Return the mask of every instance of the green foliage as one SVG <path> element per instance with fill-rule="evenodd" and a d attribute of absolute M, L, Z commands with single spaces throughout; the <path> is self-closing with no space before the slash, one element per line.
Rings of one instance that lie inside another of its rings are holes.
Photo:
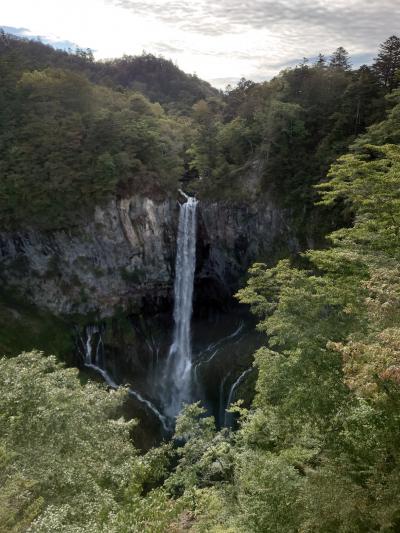
<path fill-rule="evenodd" d="M 374 146 L 366 143 L 369 133 L 355 146 L 356 152 L 342 157 L 330 170 L 329 181 L 319 186 L 324 204 L 343 203 L 354 213 L 354 225 L 334 232 L 331 236 L 334 246 L 329 249 L 306 253 L 309 271 L 293 268 L 287 260 L 270 269 L 262 265 L 254 265 L 247 287 L 238 292 L 239 300 L 249 304 L 260 319 L 259 328 L 268 334 L 268 345 L 255 355 L 259 374 L 254 409 L 243 422 L 238 441 L 245 458 L 240 473 L 252 488 L 238 486 L 238 501 L 242 502 L 245 527 L 253 531 L 279 530 L 299 531 L 395 531 L 399 526 L 400 509 L 395 494 L 400 472 L 399 423 L 398 407 L 400 398 L 398 322 L 400 318 L 398 271 L 398 230 L 400 219 L 399 184 L 400 180 L 399 149 L 397 145 Z M 392 110 L 388 120 L 371 130 L 371 135 L 397 128 Z M 261 470 L 260 461 L 267 461 L 272 469 L 261 486 L 254 480 Z M 272 486 L 281 497 L 276 502 L 264 500 Z M 285 498 L 291 498 L 288 513 L 281 513 Z M 280 478 L 283 459 L 289 470 Z"/>
<path fill-rule="evenodd" d="M 350 203 L 351 207 L 357 214 L 356 222 L 351 229 L 342 229 L 332 234 L 332 239 L 336 242 L 346 243 L 349 247 L 353 244 L 357 244 L 357 248 L 362 248 L 364 254 L 373 255 L 384 253 L 393 259 L 399 259 L 400 194 L 399 190 L 400 170 L 400 147 L 396 145 L 386 145 L 379 147 L 365 144 L 364 153 L 355 155 L 351 154 L 340 158 L 337 164 L 332 167 L 329 175 L 332 179 L 326 184 L 320 184 L 319 189 L 326 190 L 323 202 L 329 205 L 339 198 L 343 198 Z"/>
<path fill-rule="evenodd" d="M 278 531 L 288 533 L 295 531 L 301 509 L 299 498 L 299 493 L 304 482 L 290 463 L 277 455 L 251 450 L 239 454 L 236 468 L 235 485 L 238 495 L 238 505 L 241 512 L 237 519 L 241 531 L 268 532 L 274 532 Z"/>
<path fill-rule="evenodd" d="M 123 502 L 118 513 L 112 516 L 104 531 L 119 533 L 137 533 L 141 532 L 152 533 L 163 533 L 168 530 L 170 525 L 178 518 L 187 503 L 185 499 L 175 500 L 171 499 L 167 491 L 161 485 L 162 480 L 166 477 L 172 453 L 171 445 L 164 445 L 157 449 L 152 450 L 134 462 L 131 474 L 131 480 L 124 494 Z"/>
<path fill-rule="evenodd" d="M 367 132 L 356 140 L 354 144 L 354 148 L 360 147 L 362 149 L 367 144 L 381 145 L 384 144 L 400 144 L 400 130 L 399 126 L 400 122 L 400 91 L 396 90 L 389 94 L 386 98 L 391 107 L 385 120 L 369 127 Z"/>
<path fill-rule="evenodd" d="M 273 269 L 259 263 L 252 266 L 247 286 L 239 291 L 238 299 L 249 305 L 259 320 L 258 329 L 266 334 L 266 345 L 255 354 L 255 365 L 258 369 L 255 399 L 250 410 L 240 409 L 240 427 L 235 435 L 215 431 L 212 422 L 197 405 L 187 407 L 177 425 L 177 434 L 185 443 L 178 451 L 178 465 L 165 484 L 174 495 L 190 496 L 194 531 L 264 532 L 269 531 L 336 532 L 397 531 L 400 526 L 400 508 L 397 495 L 400 472 L 400 357 L 399 353 L 400 335 L 399 237 L 400 215 L 399 187 L 400 179 L 400 154 L 398 143 L 385 144 L 387 138 L 395 135 L 399 126 L 396 107 L 389 112 L 387 120 L 373 127 L 357 141 L 352 152 L 340 158 L 331 168 L 327 181 L 318 186 L 322 204 L 328 207 L 338 204 L 352 214 L 354 223 L 331 234 L 332 247 L 306 252 L 296 268 L 289 260 L 280 261 Z M 218 459 L 223 462 L 222 477 L 215 480 L 211 474 Z"/>
<path fill-rule="evenodd" d="M 342 47 L 338 47 L 332 55 L 330 60 L 329 67 L 333 69 L 340 70 L 349 70 L 350 66 L 349 53 Z"/>
<path fill-rule="evenodd" d="M 78 219 L 88 215 L 95 205 L 104 202 L 112 194 L 138 192 L 157 186 L 166 190 L 177 187 L 177 181 L 182 171 L 182 128 L 180 120 L 169 118 L 158 104 L 152 104 L 141 94 L 130 91 L 118 91 L 94 85 L 83 74 L 59 68 L 18 72 L 18 65 L 5 62 L 0 65 L 5 71 L 5 85 L 0 92 L 5 111 L 0 129 L 0 145 L 1 149 L 0 170 L 2 177 L 0 185 L 0 215 L 2 224 L 9 227 L 35 225 L 48 229 L 67 227 L 76 223 Z"/>
<path fill-rule="evenodd" d="M 172 476 L 167 480 L 166 485 L 173 494 L 178 494 L 196 487 L 202 488 L 226 481 L 232 473 L 232 460 L 230 444 L 226 434 L 215 430 L 215 420 L 211 417 L 205 417 L 206 410 L 197 404 L 186 406 L 176 422 L 175 438 L 185 443 L 177 451 L 179 460 L 178 464 Z"/>
<path fill-rule="evenodd" d="M 109 391 L 97 383 L 87 382 L 82 386 L 76 369 L 62 367 L 53 356 L 46 357 L 40 352 L 26 352 L 16 357 L 0 359 L 0 479 L 2 486 L 0 501 L 0 531 L 17 533 L 28 530 L 46 532 L 63 531 L 90 532 L 163 533 L 177 519 L 187 503 L 185 498 L 176 501 L 171 498 L 162 483 L 167 474 L 172 455 L 171 445 L 165 445 L 142 456 L 137 455 L 130 438 L 135 421 L 126 421 L 121 416 L 125 390 Z"/>
<path fill-rule="evenodd" d="M 20 512 L 29 519 L 36 518 L 36 528 L 41 531 L 61 530 L 69 523 L 71 528 L 85 527 L 88 532 L 100 526 L 117 505 L 129 480 L 131 467 L 135 452 L 129 440 L 129 432 L 132 424 L 117 418 L 117 414 L 123 398 L 123 392 L 108 393 L 92 383 L 81 386 L 75 369 L 66 369 L 56 363 L 55 357 L 45 357 L 37 352 L 22 354 L 16 358 L 1 359 L 0 364 L 1 411 L 0 419 L 1 447 L 6 452 L 2 464 L 2 475 L 8 478 L 9 493 L 16 496 L 6 498 L 0 511 L 2 523 L 14 516 L 14 531 L 22 531 L 25 518 L 19 523 Z"/>
<path fill-rule="evenodd" d="M 375 60 L 374 67 L 382 83 L 390 92 L 394 89 L 399 87 L 400 81 L 400 40 L 397 36 L 393 35 L 383 43 L 380 46 L 379 54 Z"/>

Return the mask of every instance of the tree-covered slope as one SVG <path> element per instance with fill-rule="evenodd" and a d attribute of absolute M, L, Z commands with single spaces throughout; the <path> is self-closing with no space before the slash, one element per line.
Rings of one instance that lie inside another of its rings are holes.
<path fill-rule="evenodd" d="M 153 102 L 159 102 L 170 106 L 178 112 L 186 112 L 197 100 L 218 94 L 218 91 L 206 82 L 193 75 L 186 74 L 181 70 L 170 60 L 147 53 L 136 56 L 124 56 L 123 58 L 100 61 L 95 61 L 91 50 L 78 49 L 70 52 L 55 49 L 38 41 L 20 38 L 0 31 L 0 56 L 2 60 L 14 65 L 20 73 L 27 70 L 41 70 L 47 68 L 60 68 L 72 70 L 85 75 L 90 81 L 114 88 L 134 89 L 141 92 Z"/>
<path fill-rule="evenodd" d="M 172 61 L 157 57 L 150 53 L 144 53 L 140 56 L 125 56 L 119 59 L 109 60 L 98 64 L 98 72 L 95 76 L 96 80 L 102 83 L 108 82 L 118 86 L 135 89 L 143 93 L 153 102 L 159 102 L 164 105 L 170 110 L 179 113 L 186 113 L 196 101 L 218 95 L 218 91 L 208 83 L 194 75 L 189 75 L 180 70 Z"/>
<path fill-rule="evenodd" d="M 49 68 L 42 71 L 25 72 L 12 88 L 12 98 L 2 95 L 7 105 L 2 108 L 2 124 L 0 133 L 1 157 L 0 211 L 3 225 L 38 225 L 45 227 L 61 227 L 72 223 L 76 215 L 89 214 L 94 206 L 120 190 L 135 188 L 137 192 L 157 185 L 168 188 L 168 184 L 176 183 L 182 171 L 181 162 L 182 141 L 180 137 L 180 124 L 167 116 L 159 105 L 151 103 L 139 93 L 123 93 L 92 84 L 83 76 L 67 70 Z"/>
<path fill-rule="evenodd" d="M 184 120 L 168 116 L 159 104 L 153 104 L 139 92 L 128 90 L 117 90 L 91 82 L 80 68 L 73 69 L 50 66 L 39 69 L 35 62 L 26 64 L 11 55 L 0 53 L 0 217 L 3 227 L 41 226 L 45 229 L 67 227 L 75 222 L 77 217 L 88 216 L 95 205 L 116 194 L 125 194 L 133 189 L 138 192 L 151 188 L 174 189 L 183 170 L 182 163 Z M 30 43 L 23 43 L 29 50 Z M 39 43 L 31 43 L 34 49 Z"/>
<path fill-rule="evenodd" d="M 269 82 L 257 84 L 244 80 L 225 94 L 221 102 L 200 102 L 194 106 L 198 129 L 193 148 L 193 163 L 207 179 L 208 186 L 216 190 L 221 187 L 229 189 L 242 169 L 251 161 L 257 160 L 263 167 L 263 186 L 273 190 L 285 204 L 293 204 L 294 200 L 306 202 L 313 197 L 312 186 L 323 178 L 332 162 L 369 126 L 384 116 L 385 104 L 384 96 L 386 92 L 374 70 L 366 65 L 354 71 L 347 65 L 338 65 L 320 60 L 312 65 L 305 63 L 285 71 Z"/>
<path fill-rule="evenodd" d="M 182 505 L 167 499 L 167 495 L 153 486 L 164 474 L 169 455 L 167 446 L 144 457 L 138 456 L 130 436 L 136 421 L 123 420 L 124 391 L 106 391 L 104 386 L 91 382 L 81 384 L 77 369 L 66 369 L 51 356 L 47 357 L 37 351 L 6 359 L 0 359 L 0 387 L 2 392 L 0 402 L 0 480 L 2 488 L 0 498 L 0 529 L 1 533 L 35 531 L 51 533 L 55 531 L 82 532 L 135 532 L 144 531 L 162 533 L 179 512 Z"/>
<path fill-rule="evenodd" d="M 346 51 L 339 47 L 329 62 L 320 57 L 314 65 L 305 63 L 282 72 L 271 81 L 258 84 L 244 80 L 220 95 L 204 82 L 183 73 L 169 61 L 148 55 L 97 62 L 87 50 L 70 53 L 55 50 L 39 42 L 22 40 L 3 33 L 0 37 L 0 173 L 0 216 L 7 227 L 30 225 L 46 228 L 67 227 L 82 213 L 89 213 L 93 207 L 114 195 L 158 189 L 175 190 L 185 164 L 194 177 L 200 175 L 201 180 L 195 180 L 194 188 L 199 195 L 244 200 L 250 195 L 272 194 L 277 203 L 292 210 L 295 226 L 301 227 L 308 236 L 313 234 L 313 226 L 320 225 L 314 218 L 314 185 L 323 179 L 330 165 L 364 129 L 384 116 L 387 87 L 382 77 L 386 57 L 384 51 L 374 66 L 351 69 Z M 243 175 L 257 173 L 256 185 L 244 183 Z M 331 212 L 324 212 L 328 229 L 335 225 Z M 150 103 L 144 94 L 157 102 Z"/>
<path fill-rule="evenodd" d="M 188 410 L 185 415 L 187 441 L 179 467 L 172 477 L 184 491 L 197 490 L 197 531 L 266 532 L 332 532 L 399 531 L 400 507 L 397 495 L 400 472 L 399 402 L 400 398 L 399 308 L 400 149 L 398 136 L 400 103 L 396 103 L 386 120 L 372 127 L 359 139 L 350 153 L 340 158 L 330 169 L 327 182 L 319 186 L 321 202 L 330 205 L 337 202 L 354 213 L 354 224 L 332 233 L 330 248 L 310 251 L 302 255 L 303 267 L 296 267 L 287 260 L 281 261 L 273 269 L 259 263 L 253 266 L 247 286 L 238 292 L 239 300 L 250 305 L 259 320 L 258 329 L 266 334 L 266 344 L 255 355 L 255 366 L 258 371 L 255 400 L 250 411 L 237 408 L 241 416 L 240 427 L 233 441 L 223 432 L 197 432 L 199 412 Z M 216 460 L 220 462 L 220 479 L 210 478 Z M 399 102 L 400 95 L 392 93 L 392 102 Z"/>

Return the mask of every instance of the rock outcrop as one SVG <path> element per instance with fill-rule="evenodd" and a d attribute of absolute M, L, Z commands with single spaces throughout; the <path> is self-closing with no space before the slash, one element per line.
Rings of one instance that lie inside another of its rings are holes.
<path fill-rule="evenodd" d="M 0 233 L 0 265 L 3 282 L 8 286 L 15 287 L 26 297 L 40 307 L 46 308 L 56 314 L 81 314 L 96 313 L 99 318 L 110 316 L 119 308 L 154 306 L 170 299 L 173 283 L 178 211 L 177 198 L 153 199 L 147 197 L 133 196 L 125 199 L 111 199 L 107 205 L 95 209 L 94 214 L 87 222 L 67 231 L 43 232 L 31 229 L 12 233 Z M 199 203 L 196 291 L 205 290 L 211 298 L 213 291 L 228 294 L 237 288 L 240 279 L 253 260 L 270 258 L 277 243 L 285 242 L 288 248 L 295 248 L 296 244 L 287 223 L 288 215 L 265 199 L 248 202 L 216 201 L 203 201 Z"/>

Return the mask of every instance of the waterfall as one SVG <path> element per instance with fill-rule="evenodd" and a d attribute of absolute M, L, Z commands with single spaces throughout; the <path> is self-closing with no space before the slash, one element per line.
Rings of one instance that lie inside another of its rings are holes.
<path fill-rule="evenodd" d="M 226 426 L 230 425 L 230 424 L 232 420 L 232 414 L 226 411 L 230 406 L 232 403 L 234 399 L 236 390 L 241 384 L 249 373 L 253 371 L 253 367 L 250 367 L 250 368 L 244 371 L 237 379 L 233 384 L 231 387 L 228 398 L 225 413 L 224 425 Z"/>
<path fill-rule="evenodd" d="M 128 394 L 133 397 L 140 402 L 147 406 L 148 409 L 153 412 L 154 415 L 158 418 L 162 425 L 163 429 L 167 432 L 169 432 L 171 428 L 168 424 L 166 419 L 150 401 L 145 399 L 145 398 L 136 391 L 131 388 L 128 388 Z"/>
<path fill-rule="evenodd" d="M 191 402 L 192 374 L 191 331 L 192 302 L 194 278 L 196 259 L 196 214 L 197 202 L 195 198 L 184 195 L 188 200 L 180 206 L 180 210 L 177 241 L 177 251 L 175 267 L 174 296 L 174 326 L 173 341 L 170 348 L 163 377 L 164 400 L 165 414 L 172 419 L 178 415 L 184 402 Z"/>
<path fill-rule="evenodd" d="M 86 340 L 84 341 L 81 339 L 82 344 L 84 348 L 83 352 L 84 364 L 86 367 L 90 368 L 100 374 L 109 386 L 116 389 L 118 386 L 104 368 L 103 342 L 100 328 L 97 326 L 90 325 L 85 328 Z M 97 342 L 94 350 L 94 341 L 97 334 Z"/>
<path fill-rule="evenodd" d="M 220 427 L 224 426 L 225 414 L 224 391 L 227 379 L 231 376 L 232 371 L 229 371 L 223 378 L 221 381 L 220 385 L 219 394 L 219 412 L 218 419 Z"/>
<path fill-rule="evenodd" d="M 105 369 L 103 344 L 101 330 L 98 326 L 92 326 L 90 325 L 85 328 L 86 340 L 80 339 L 83 347 L 83 357 L 84 365 L 100 374 L 104 380 L 111 388 L 116 389 L 120 386 L 114 380 L 107 370 Z M 157 417 L 165 431 L 169 432 L 170 429 L 165 418 L 152 403 L 131 388 L 127 388 L 128 394 L 143 404 Z M 97 343 L 94 343 L 96 335 L 97 335 Z"/>
<path fill-rule="evenodd" d="M 213 360 L 227 341 L 232 340 L 238 336 L 243 329 L 245 324 L 241 321 L 237 329 L 232 333 L 227 336 L 222 338 L 216 342 L 212 343 L 207 346 L 203 352 L 204 356 L 212 351 L 211 356 L 206 359 L 198 362 L 195 367 L 195 375 L 197 375 L 197 371 L 200 366 L 208 364 Z"/>

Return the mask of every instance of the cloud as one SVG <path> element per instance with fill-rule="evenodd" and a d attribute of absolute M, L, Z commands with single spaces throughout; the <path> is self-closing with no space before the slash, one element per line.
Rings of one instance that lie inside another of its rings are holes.
<path fill-rule="evenodd" d="M 227 80 L 232 81 L 244 77 L 256 80 L 269 79 L 283 69 L 297 64 L 305 57 L 313 58 L 321 52 L 328 57 L 339 45 L 349 49 L 354 67 L 364 63 L 370 63 L 380 43 L 400 28 L 400 10 L 396 8 L 399 0 L 335 0 L 218 0 L 105 0 L 108 4 L 128 13 L 136 20 L 146 20 L 150 26 L 160 24 L 176 38 L 176 42 L 166 39 L 164 46 L 159 39 L 155 49 L 172 56 L 186 69 L 194 68 L 211 82 L 221 87 Z"/>
<path fill-rule="evenodd" d="M 338 40 L 345 37 L 368 43 L 373 38 L 382 39 L 382 34 L 386 35 L 389 26 L 395 28 L 400 26 L 400 10 L 396 8 L 397 0 L 371 0 L 367 3 L 363 0 L 254 0 L 250 1 L 236 0 L 221 0 L 217 2 L 209 0 L 145 0 L 108 0 L 115 5 L 131 11 L 138 16 L 150 16 L 186 31 L 199 33 L 205 35 L 222 35 L 228 33 L 237 33 L 247 29 L 266 30 L 271 31 L 290 25 L 293 34 L 302 33 L 305 28 L 321 29 L 337 36 Z M 303 33 L 304 38 L 311 36 Z"/>
<path fill-rule="evenodd" d="M 168 54 L 179 54 L 184 52 L 186 48 L 184 44 L 182 44 L 176 43 L 176 45 L 165 42 L 150 42 L 149 47 L 151 52 L 157 52 L 163 54 L 167 53 Z"/>
<path fill-rule="evenodd" d="M 214 78 L 210 80 L 211 84 L 217 87 L 224 88 L 229 85 L 234 86 L 240 81 L 240 77 L 223 77 L 219 78 Z"/>
<path fill-rule="evenodd" d="M 15 29 L 13 33 L 30 38 L 39 36 L 42 41 L 60 48 L 76 47 L 75 42 L 96 50 L 96 58 L 118 57 L 124 54 L 139 54 L 144 50 L 170 58 L 187 72 L 194 72 L 219 86 L 224 86 L 226 80 L 237 80 L 243 77 L 259 81 L 271 78 L 282 69 L 295 65 L 305 57 L 312 59 L 320 52 L 329 57 L 338 46 L 344 46 L 349 52 L 354 66 L 370 62 L 377 52 L 378 44 L 400 29 L 400 12 L 397 0 L 301 0 L 87 0 L 70 0 L 63 6 L 53 0 L 30 2 L 26 0 L 2 0 L 2 21 Z"/>

